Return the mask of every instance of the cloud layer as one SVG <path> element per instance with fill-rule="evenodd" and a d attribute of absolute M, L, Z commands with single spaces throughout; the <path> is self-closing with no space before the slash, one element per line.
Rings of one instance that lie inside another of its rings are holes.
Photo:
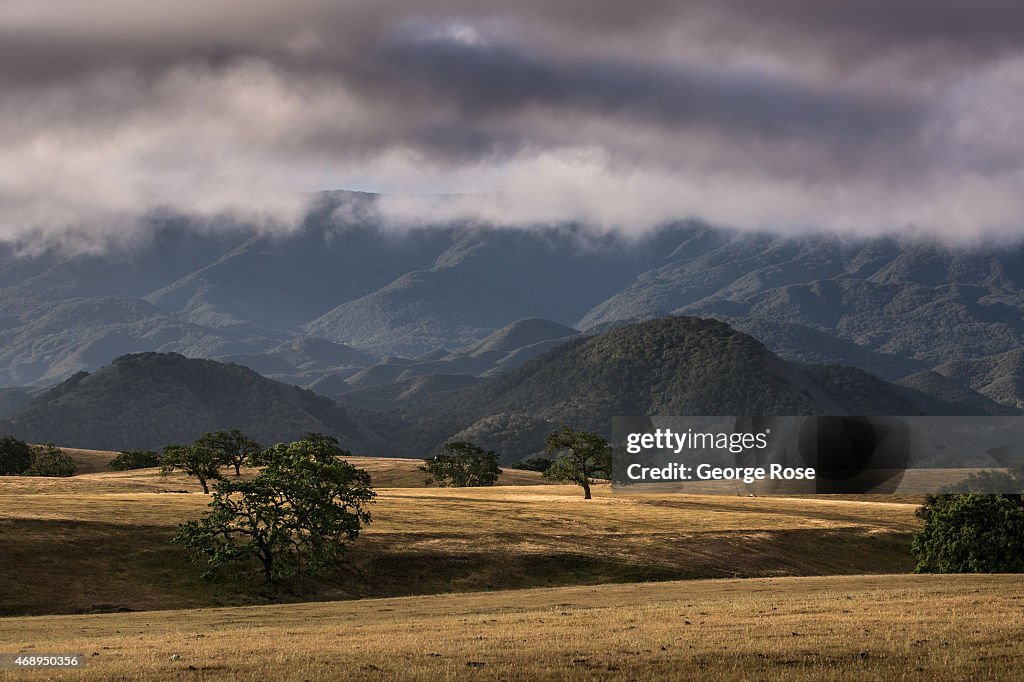
<path fill-rule="evenodd" d="M 667 221 L 691 217 L 744 229 L 922 234 L 967 241 L 1024 235 L 1024 5 L 1014 0 L 865 0 L 854 4 L 837 0 L 648 0 L 630 4 L 605 0 L 528 0 L 501 4 L 472 0 L 326 0 L 201 2 L 188 0 L 151 7 L 122 1 L 0 0 L 0 239 L 21 240 L 31 235 L 104 241 L 135 233 L 148 215 L 170 211 L 202 220 L 228 216 L 261 229 L 288 228 L 301 216 L 309 191 L 356 187 L 397 195 L 379 203 L 384 218 L 398 225 L 465 218 L 515 225 L 581 220 L 601 230 L 644 231 Z"/>

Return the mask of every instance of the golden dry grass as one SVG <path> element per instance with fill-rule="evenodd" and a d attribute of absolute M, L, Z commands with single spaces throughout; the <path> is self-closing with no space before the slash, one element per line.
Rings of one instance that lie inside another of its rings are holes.
<path fill-rule="evenodd" d="M 353 546 L 339 572 L 320 582 L 275 592 L 239 579 L 203 583 L 181 548 L 168 543 L 178 523 L 202 514 L 209 499 L 183 475 L 161 476 L 156 470 L 87 473 L 67 479 L 0 477 L 0 615 L 74 613 L 83 615 L 0 618 L 0 652 L 87 653 L 85 671 L 24 673 L 26 679 L 424 679 L 911 679 L 1012 679 L 1022 653 L 1024 580 L 1009 576 L 911 576 L 909 548 L 916 504 L 859 499 L 613 493 L 608 485 L 595 487 L 595 499 L 585 502 L 576 486 L 539 485 L 539 475 L 524 471 L 504 480 L 527 484 L 468 489 L 401 487 L 422 484 L 414 460 L 352 458 L 370 471 L 379 490 L 374 521 Z M 77 452 L 74 457 L 100 466 L 103 453 Z M 734 578 L 752 578 L 665 582 L 682 578 Z"/>
<path fill-rule="evenodd" d="M 71 456 L 75 463 L 76 467 L 76 474 L 87 474 L 106 471 L 110 461 L 116 457 L 119 453 L 111 451 L 61 447 L 61 450 Z"/>
<path fill-rule="evenodd" d="M 1024 654 L 1024 578 L 1017 576 L 922 576 L 902 575 L 695 581 L 566 588 L 242 608 L 77 616 L 0 619 L 0 640 L 8 652 L 85 653 L 88 663 L 84 670 L 51 675 L 52 679 L 95 680 L 225 679 L 230 680 L 514 680 L 577 679 L 648 680 L 684 679 L 715 680 L 976 680 L 1019 679 L 1019 662 Z M 39 674 L 0 673 L 0 679 L 44 679 Z"/>
<path fill-rule="evenodd" d="M 239 580 L 205 584 L 181 548 L 169 543 L 177 524 L 202 515 L 209 498 L 198 493 L 158 493 L 158 489 L 185 490 L 196 487 L 179 474 L 165 478 L 152 471 L 80 475 L 69 479 L 0 478 L 0 552 L 8 559 L 0 565 L 0 584 L 16 587 L 0 605 L 0 615 L 85 612 L 118 609 L 156 609 L 314 599 L 386 596 L 576 584 L 711 577 L 797 575 L 909 571 L 909 539 L 917 525 L 913 505 L 832 500 L 662 495 L 632 496 L 613 494 L 608 486 L 597 486 L 595 500 L 585 501 L 574 486 L 513 486 L 467 489 L 379 488 L 373 522 L 353 546 L 343 567 L 330 579 L 288 594 L 266 594 Z M 399 463 L 373 461 L 370 465 L 399 467 Z"/>
<path fill-rule="evenodd" d="M 60 448 L 72 457 L 76 466 L 76 476 L 60 479 L 30 477 L 0 478 L 0 494 L 18 491 L 27 493 L 80 492 L 161 492 L 172 490 L 200 492 L 201 488 L 196 481 L 180 473 L 163 474 L 156 468 L 117 472 L 107 470 L 109 463 L 119 452 L 68 448 Z M 374 457 L 350 457 L 346 460 L 370 473 L 374 488 L 407 488 L 424 487 L 424 474 L 418 468 L 424 463 L 419 459 Z M 509 469 L 503 469 L 497 485 L 548 485 L 538 472 Z M 243 476 L 253 476 L 257 470 L 242 468 Z M 233 475 L 233 471 L 225 467 L 224 474 L 227 478 Z"/>

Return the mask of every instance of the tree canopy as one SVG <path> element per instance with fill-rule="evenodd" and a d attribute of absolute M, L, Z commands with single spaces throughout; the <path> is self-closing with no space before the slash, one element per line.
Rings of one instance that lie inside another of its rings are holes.
<path fill-rule="evenodd" d="M 24 475 L 50 477 L 69 477 L 74 475 L 76 467 L 72 458 L 65 452 L 51 443 L 39 446 L 31 446 L 32 454 L 32 465 L 24 471 Z"/>
<path fill-rule="evenodd" d="M 543 476 L 551 480 L 570 482 L 580 485 L 583 489 L 585 499 L 591 499 L 591 485 L 595 477 L 603 478 L 610 477 L 613 448 L 604 438 L 597 433 L 563 427 L 561 431 L 550 434 L 546 440 L 546 455 L 555 456 L 551 465 L 544 471 Z"/>
<path fill-rule="evenodd" d="M 33 459 L 32 447 L 23 441 L 10 436 L 0 437 L 0 475 L 20 475 L 31 467 Z"/>
<path fill-rule="evenodd" d="M 332 570 L 348 543 L 356 539 L 362 527 L 372 520 L 367 507 L 375 498 L 369 474 L 341 458 L 349 454 L 340 448 L 336 439 L 318 434 L 313 434 L 299 441 L 277 445 L 259 453 L 257 462 L 263 468 L 253 480 L 224 480 L 216 484 L 208 512 L 202 519 L 184 523 L 174 540 L 191 549 L 196 560 L 206 560 L 210 567 L 209 576 L 220 567 L 233 566 L 241 572 L 250 561 L 259 562 L 265 581 L 275 583 L 300 574 L 319 574 Z"/>
<path fill-rule="evenodd" d="M 197 479 L 201 486 L 204 494 L 209 494 L 209 481 L 222 478 L 221 469 L 224 464 L 223 454 L 216 450 L 196 445 L 173 445 L 165 447 L 161 462 L 161 470 L 166 473 L 178 469 Z"/>
<path fill-rule="evenodd" d="M 1024 509 L 1019 496 L 991 495 L 976 493 L 933 496 L 918 511 L 918 516 L 926 522 L 912 540 L 912 552 L 917 562 L 915 571 L 921 573 L 975 573 L 1024 572 Z"/>
<path fill-rule="evenodd" d="M 222 461 L 227 465 L 233 466 L 236 476 L 240 476 L 240 467 L 248 462 L 249 458 L 262 449 L 258 442 L 246 436 L 238 429 L 229 429 L 204 434 L 195 441 L 195 445 L 215 451 L 220 453 Z"/>
<path fill-rule="evenodd" d="M 112 460 L 108 464 L 109 469 L 115 471 L 125 471 L 146 468 L 157 467 L 161 465 L 161 457 L 157 452 L 148 450 L 144 451 L 122 451 Z"/>
<path fill-rule="evenodd" d="M 420 470 L 426 474 L 425 481 L 427 485 L 435 484 L 441 487 L 477 487 L 494 485 L 501 473 L 498 463 L 498 455 L 491 451 L 487 451 L 471 442 L 447 442 L 443 447 L 442 452 L 426 460 Z"/>

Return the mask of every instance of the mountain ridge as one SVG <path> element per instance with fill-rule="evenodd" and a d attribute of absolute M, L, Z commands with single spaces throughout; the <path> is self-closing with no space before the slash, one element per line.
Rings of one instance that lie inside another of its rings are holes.
<path fill-rule="evenodd" d="M 1024 246 L 961 247 L 898 238 L 846 239 L 825 235 L 795 237 L 731 231 L 693 222 L 675 223 L 639 237 L 596 233 L 579 224 L 516 229 L 495 225 L 384 225 L 373 211 L 374 195 L 325 192 L 303 223 L 290 233 L 270 234 L 231 225 L 200 229 L 181 219 L 154 221 L 152 236 L 110 253 L 77 254 L 56 250 L 22 254 L 10 244 L 0 249 L 0 386 L 46 386 L 82 370 L 93 371 L 123 353 L 148 351 L 177 352 L 190 357 L 232 357 L 253 363 L 279 361 L 262 356 L 296 339 L 320 337 L 378 358 L 399 354 L 421 363 L 440 362 L 523 318 L 541 318 L 591 335 L 633 321 L 675 315 L 714 317 L 750 333 L 787 360 L 851 365 L 893 380 L 933 369 L 971 390 L 985 386 L 989 396 L 1010 406 L 1024 404 L 1024 385 L 1014 365 L 993 359 L 1024 348 Z M 498 374 L 557 344 L 555 338 L 482 370 L 464 358 L 424 373 Z M 291 371 L 280 363 L 272 375 L 306 387 L 330 376 L 331 366 Z M 941 368 L 949 363 L 993 358 L 983 385 L 970 372 Z"/>
<path fill-rule="evenodd" d="M 613 416 L 676 415 L 924 414 L 915 395 L 855 368 L 803 365 L 780 359 L 758 341 L 716 320 L 677 316 L 623 326 L 600 335 L 575 339 L 483 384 L 439 395 L 398 407 L 389 429 L 402 433 L 402 451 L 427 453 L 446 438 L 466 438 L 519 458 L 543 450 L 543 436 L 564 423 L 609 435 Z"/>

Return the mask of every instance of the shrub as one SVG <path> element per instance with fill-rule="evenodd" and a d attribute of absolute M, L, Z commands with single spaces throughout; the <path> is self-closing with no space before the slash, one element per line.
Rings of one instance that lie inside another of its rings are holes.
<path fill-rule="evenodd" d="M 913 537 L 912 552 L 917 562 L 915 573 L 988 573 L 1024 571 L 1024 509 L 1019 500 L 1007 496 L 972 493 L 964 495 L 944 495 L 929 498 L 916 514 L 925 521 L 924 527 Z"/>
<path fill-rule="evenodd" d="M 123 471 L 147 468 L 159 467 L 162 463 L 162 458 L 156 451 L 123 451 L 112 460 L 108 465 L 109 469 L 115 471 Z"/>
<path fill-rule="evenodd" d="M 525 458 L 511 464 L 507 468 L 511 469 L 533 471 L 544 473 L 552 464 L 554 460 L 536 455 L 535 457 Z"/>

